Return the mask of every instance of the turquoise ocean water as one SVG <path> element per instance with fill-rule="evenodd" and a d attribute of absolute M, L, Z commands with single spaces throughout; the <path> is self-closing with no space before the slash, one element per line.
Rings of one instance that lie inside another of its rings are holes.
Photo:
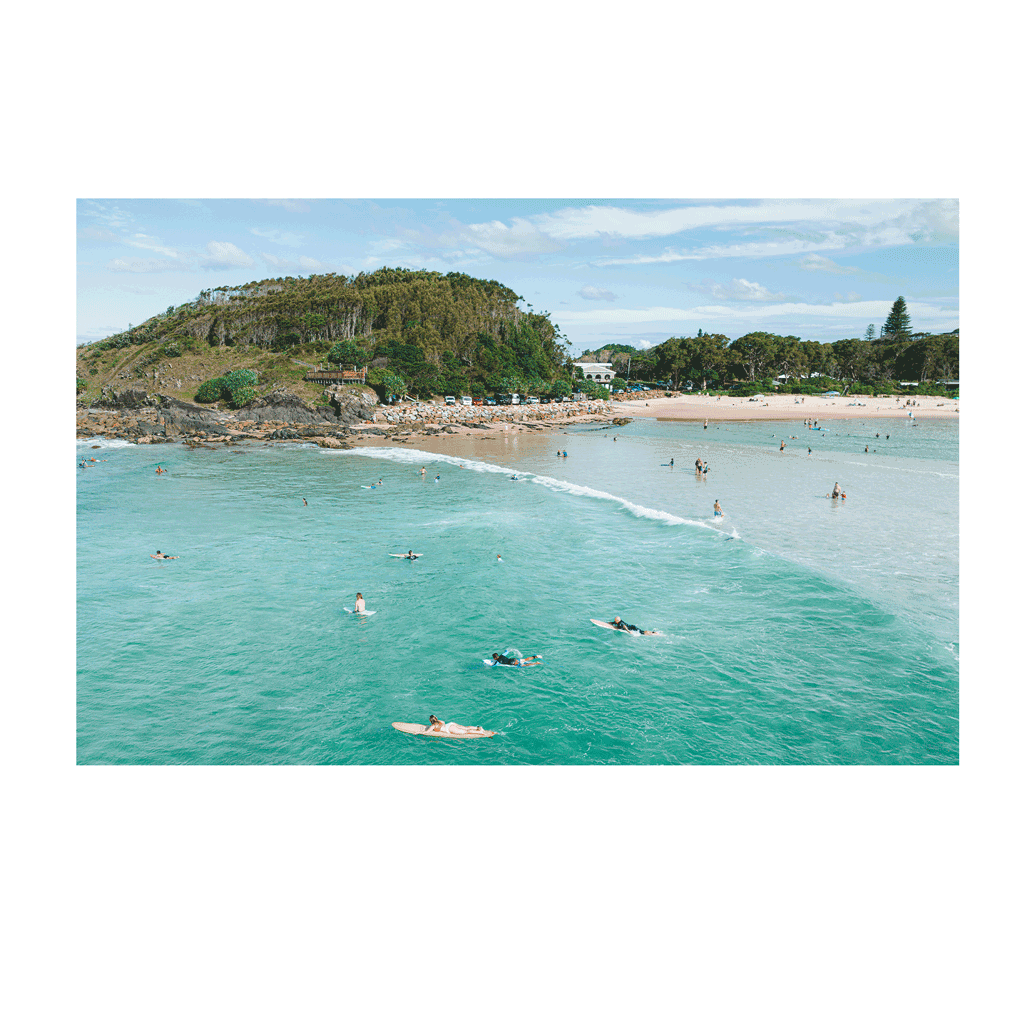
<path fill-rule="evenodd" d="M 188 449 L 81 440 L 77 453 L 103 462 L 77 472 L 77 757 L 82 764 L 451 764 L 848 764 L 957 763 L 959 754 L 958 533 L 958 422 L 869 419 L 820 422 L 828 431 L 810 432 L 801 422 L 713 424 L 640 420 L 619 429 L 588 425 L 482 441 L 448 439 L 454 457 L 404 446 L 335 451 L 293 444 Z M 395 732 L 391 721 L 427 722 L 429 714 L 498 731 L 493 739 L 466 741 L 425 740 Z M 544 656 L 539 668 L 488 668 L 481 661 L 506 645 Z M 590 624 L 616 615 L 661 635 L 631 638 Z M 375 616 L 345 614 L 359 590 Z M 845 503 L 825 498 L 836 480 L 847 493 Z M 414 563 L 387 556 L 410 549 L 425 555 Z M 705 479 L 692 472 L 697 455 L 711 465 Z M 715 498 L 727 514 L 722 524 L 710 518 Z M 157 548 L 182 559 L 153 561 Z"/>

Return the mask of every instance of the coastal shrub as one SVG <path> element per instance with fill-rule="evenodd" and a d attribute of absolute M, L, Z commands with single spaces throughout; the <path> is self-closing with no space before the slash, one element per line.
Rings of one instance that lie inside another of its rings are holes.
<path fill-rule="evenodd" d="M 251 385 L 242 385 L 232 390 L 229 403 L 233 409 L 238 409 L 253 401 L 257 396 L 257 392 Z"/>
<path fill-rule="evenodd" d="M 194 397 L 195 401 L 199 403 L 212 403 L 221 398 L 222 386 L 222 378 L 216 378 L 205 381 L 201 384 Z"/>
<path fill-rule="evenodd" d="M 84 379 L 77 377 L 76 382 L 76 395 L 80 394 L 87 386 L 87 382 Z"/>

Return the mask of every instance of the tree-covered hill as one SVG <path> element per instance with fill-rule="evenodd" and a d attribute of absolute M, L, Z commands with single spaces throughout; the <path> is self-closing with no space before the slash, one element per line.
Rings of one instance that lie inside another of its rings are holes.
<path fill-rule="evenodd" d="M 561 332 L 546 313 L 526 312 L 517 306 L 522 298 L 502 284 L 459 274 L 385 268 L 353 276 L 313 275 L 308 278 L 283 278 L 204 290 L 196 298 L 154 316 L 143 323 L 79 349 L 79 378 L 88 392 L 108 373 L 140 372 L 136 377 L 145 380 L 147 367 L 168 366 L 173 376 L 177 362 L 212 354 L 230 367 L 282 368 L 301 359 L 350 365 L 370 365 L 370 382 L 390 392 L 409 392 L 419 395 L 491 390 L 548 391 L 571 384 Z"/>

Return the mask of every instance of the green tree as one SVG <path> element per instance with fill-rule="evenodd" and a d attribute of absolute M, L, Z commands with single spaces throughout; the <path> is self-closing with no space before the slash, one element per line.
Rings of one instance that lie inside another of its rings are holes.
<path fill-rule="evenodd" d="M 910 319 L 903 296 L 899 296 L 892 306 L 890 313 L 883 327 L 884 336 L 903 338 L 909 338 L 911 327 Z"/>
<path fill-rule="evenodd" d="M 873 342 L 876 338 L 875 333 L 875 327 L 873 323 L 868 325 L 867 329 L 864 335 L 864 339 L 869 342 Z"/>

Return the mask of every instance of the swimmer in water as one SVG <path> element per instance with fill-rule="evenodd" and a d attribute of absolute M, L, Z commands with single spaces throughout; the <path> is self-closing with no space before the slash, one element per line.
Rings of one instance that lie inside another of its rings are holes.
<path fill-rule="evenodd" d="M 715 500 L 714 505 L 714 516 L 719 517 L 724 515 L 723 511 L 719 504 L 719 500 Z"/>
<path fill-rule="evenodd" d="M 497 554 L 497 561 L 503 562 L 502 561 L 503 559 L 501 555 L 499 554 Z"/>
<path fill-rule="evenodd" d="M 302 498 L 303 502 L 303 504 L 305 507 L 309 505 L 308 504 L 305 498 Z"/>
<path fill-rule="evenodd" d="M 434 480 L 435 482 L 439 482 L 440 480 L 440 475 L 437 474 L 437 475 Z"/>
<path fill-rule="evenodd" d="M 174 559 L 179 559 L 179 557 L 170 555 L 164 554 L 158 549 L 156 554 L 149 555 L 154 559 L 163 559 L 167 560 Z"/>
<path fill-rule="evenodd" d="M 405 559 L 413 560 L 417 560 L 417 555 L 412 552 L 414 551 L 409 550 L 407 555 L 405 555 Z"/>
<path fill-rule="evenodd" d="M 425 467 L 422 467 L 420 473 L 423 477 L 426 473 L 426 471 Z"/>

